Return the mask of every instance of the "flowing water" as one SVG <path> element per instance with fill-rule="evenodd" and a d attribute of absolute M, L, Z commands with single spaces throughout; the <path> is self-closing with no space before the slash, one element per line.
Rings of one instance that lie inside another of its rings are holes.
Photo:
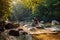
<path fill-rule="evenodd" d="M 20 35 L 18 39 L 19 40 L 60 40 L 60 33 L 47 33 L 49 34 L 45 33 L 43 34 L 38 34 L 30 35 L 28 34 L 24 35 Z"/>
<path fill-rule="evenodd" d="M 60 40 L 60 32 L 54 33 L 45 33 L 39 34 L 35 34 L 29 35 L 31 34 L 24 34 L 26 35 L 22 34 L 22 33 L 21 31 L 18 37 L 10 36 L 11 37 L 10 40 Z M 0 40 L 4 40 L 3 37 L 4 36 L 5 38 L 6 36 L 3 35 L 3 36 L 2 36 L 0 36 Z M 59 28 L 59 27 L 58 26 L 58 28 Z"/>
<path fill-rule="evenodd" d="M 53 33 L 48 33 L 36 34 L 28 35 L 30 34 L 22 35 L 20 34 L 19 40 L 60 40 L 60 31 L 59 32 Z M 59 25 L 56 29 L 56 31 L 58 27 L 60 30 L 60 27 Z M 53 28 L 55 28 L 54 26 Z"/>

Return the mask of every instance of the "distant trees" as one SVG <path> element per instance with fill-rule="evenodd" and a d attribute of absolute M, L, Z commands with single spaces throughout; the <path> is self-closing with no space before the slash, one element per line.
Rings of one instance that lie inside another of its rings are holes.
<path fill-rule="evenodd" d="M 36 9 L 36 7 L 38 7 L 40 3 L 41 3 L 45 0 L 21 0 L 19 3 L 23 5 L 26 9 L 31 9 L 32 11 L 32 13 L 33 15 Z"/>
<path fill-rule="evenodd" d="M 60 1 L 58 0 L 45 0 L 45 2 L 41 3 L 39 7 L 37 8 L 38 12 L 37 10 L 36 15 L 40 21 L 41 20 L 47 21 L 56 20 L 60 21 L 59 17 L 60 19 L 60 10 L 59 12 L 60 8 L 59 9 L 60 5 Z M 39 15 L 37 15 L 37 14 L 38 14 Z"/>
<path fill-rule="evenodd" d="M 18 2 L 20 6 L 16 5 L 16 7 L 14 6 L 15 8 L 14 8 L 14 11 L 15 11 L 14 14 L 16 14 L 17 17 L 18 19 L 18 20 L 31 20 L 35 15 L 39 20 L 43 20 L 47 22 L 47 21 L 56 20 L 60 21 L 59 17 L 60 18 L 60 8 L 59 7 L 60 7 L 60 0 L 21 0 L 20 2 Z M 12 19 L 14 19 L 13 17 Z M 16 7 L 17 7 L 17 8 Z"/>
<path fill-rule="evenodd" d="M 35 10 L 36 12 L 36 6 L 37 8 L 42 1 L 43 3 L 43 0 L 21 0 L 17 3 L 18 4 L 13 7 L 13 11 L 11 19 L 16 20 L 16 18 L 19 20 L 31 20 L 34 16 Z M 15 13 L 15 18 L 14 16 Z"/>

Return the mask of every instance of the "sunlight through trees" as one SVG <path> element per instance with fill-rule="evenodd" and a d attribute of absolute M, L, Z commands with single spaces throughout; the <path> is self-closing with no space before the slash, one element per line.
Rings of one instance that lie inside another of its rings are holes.
<path fill-rule="evenodd" d="M 23 5 L 25 8 L 30 9 L 31 9 L 33 14 L 34 14 L 35 10 L 36 10 L 37 6 L 39 6 L 40 3 L 44 2 L 44 0 L 20 0 L 19 3 Z"/>

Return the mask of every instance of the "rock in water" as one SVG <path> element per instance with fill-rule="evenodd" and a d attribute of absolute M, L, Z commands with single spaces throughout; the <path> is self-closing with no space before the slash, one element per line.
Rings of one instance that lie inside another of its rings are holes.
<path fill-rule="evenodd" d="M 10 30 L 9 33 L 9 35 L 14 36 L 19 36 L 19 31 L 14 30 Z"/>

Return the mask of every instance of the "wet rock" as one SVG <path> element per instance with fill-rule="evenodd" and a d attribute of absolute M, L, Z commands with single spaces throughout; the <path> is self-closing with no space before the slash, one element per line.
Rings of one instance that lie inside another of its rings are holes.
<path fill-rule="evenodd" d="M 60 24 L 58 21 L 54 20 L 53 19 L 51 25 L 56 25 Z"/>
<path fill-rule="evenodd" d="M 5 29 L 13 29 L 14 27 L 14 25 L 10 23 L 9 23 L 5 25 Z"/>
<path fill-rule="evenodd" d="M 10 30 L 9 33 L 9 35 L 14 36 L 19 36 L 19 31 L 14 30 Z"/>

